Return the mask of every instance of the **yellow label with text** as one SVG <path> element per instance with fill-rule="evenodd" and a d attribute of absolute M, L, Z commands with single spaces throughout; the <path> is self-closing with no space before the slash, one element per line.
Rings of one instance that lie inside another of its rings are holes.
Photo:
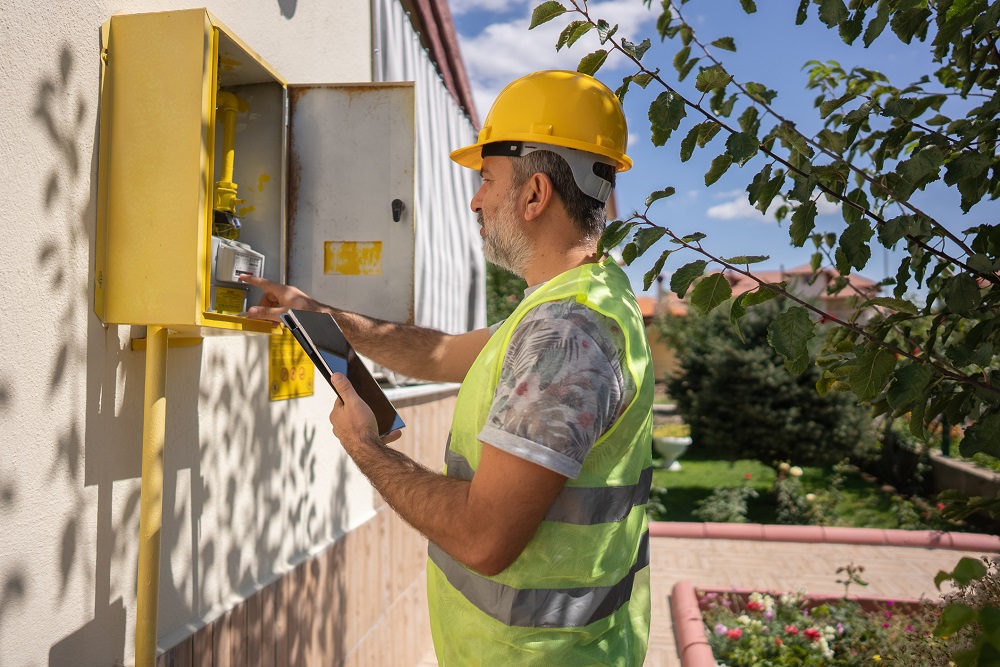
<path fill-rule="evenodd" d="M 215 293 L 215 308 L 217 312 L 227 314 L 233 314 L 240 315 L 244 310 L 246 293 L 244 290 L 228 288 L 217 287 Z"/>
<path fill-rule="evenodd" d="M 269 398 L 273 401 L 313 395 L 315 367 L 312 362 L 290 332 L 286 329 L 282 329 L 281 333 L 270 335 L 269 356 Z"/>
<path fill-rule="evenodd" d="M 349 275 L 382 275 L 382 241 L 363 242 L 355 241 L 326 241 L 324 256 L 324 274 Z"/>

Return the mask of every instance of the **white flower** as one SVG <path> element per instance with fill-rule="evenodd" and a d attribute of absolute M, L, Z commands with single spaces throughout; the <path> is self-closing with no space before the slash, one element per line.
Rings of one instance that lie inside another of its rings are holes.
<path fill-rule="evenodd" d="M 779 464 L 778 469 L 781 473 L 788 473 L 790 469 L 790 465 L 786 462 L 783 462 Z"/>
<path fill-rule="evenodd" d="M 789 473 L 790 474 L 795 477 L 800 477 L 803 473 L 802 468 L 798 466 L 794 466 L 790 468 Z"/>
<path fill-rule="evenodd" d="M 816 498 L 815 494 L 813 493 L 810 493 L 806 494 L 805 499 L 809 502 L 814 502 Z"/>
<path fill-rule="evenodd" d="M 749 616 L 745 614 L 743 614 L 736 619 L 738 623 L 745 626 L 750 624 L 751 620 Z"/>

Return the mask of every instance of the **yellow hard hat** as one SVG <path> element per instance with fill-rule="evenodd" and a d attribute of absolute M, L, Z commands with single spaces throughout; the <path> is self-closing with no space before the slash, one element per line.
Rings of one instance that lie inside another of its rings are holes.
<path fill-rule="evenodd" d="M 516 80 L 506 86 L 493 103 L 475 144 L 451 152 L 451 159 L 462 166 L 477 170 L 482 169 L 482 147 L 498 142 L 540 144 L 571 149 L 600 156 L 597 161 L 613 164 L 618 172 L 630 169 L 633 161 L 626 155 L 627 135 L 626 120 L 617 96 L 601 82 L 588 75 L 571 71 L 549 70 L 534 73 Z"/>

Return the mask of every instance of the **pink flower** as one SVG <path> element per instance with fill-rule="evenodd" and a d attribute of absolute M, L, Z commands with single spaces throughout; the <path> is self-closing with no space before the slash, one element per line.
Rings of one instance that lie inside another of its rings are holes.
<path fill-rule="evenodd" d="M 793 636 L 798 635 L 799 631 L 797 627 L 793 625 L 785 625 L 785 632 Z"/>
<path fill-rule="evenodd" d="M 890 626 L 891 625 L 887 622 L 885 623 L 883 623 L 882 626 L 884 628 L 889 628 Z"/>
<path fill-rule="evenodd" d="M 740 639 L 742 635 L 742 630 L 738 628 L 734 628 L 729 630 L 726 634 L 727 638 L 732 641 L 736 641 Z"/>
<path fill-rule="evenodd" d="M 814 642 L 819 640 L 821 638 L 821 634 L 818 629 L 812 628 L 808 628 L 804 630 L 804 635 Z"/>
<path fill-rule="evenodd" d="M 783 642 L 780 637 L 775 637 L 775 639 L 776 645 L 780 646 L 783 645 Z"/>

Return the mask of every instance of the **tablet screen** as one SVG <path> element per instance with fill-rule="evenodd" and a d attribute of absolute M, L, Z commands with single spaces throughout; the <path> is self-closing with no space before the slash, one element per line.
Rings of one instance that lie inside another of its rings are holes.
<path fill-rule="evenodd" d="M 332 373 L 340 373 L 346 376 L 356 391 L 375 414 L 380 435 L 385 435 L 392 431 L 403 427 L 404 423 L 362 360 L 352 348 L 333 318 L 329 314 L 292 310 L 280 317 L 329 383 Z"/>

